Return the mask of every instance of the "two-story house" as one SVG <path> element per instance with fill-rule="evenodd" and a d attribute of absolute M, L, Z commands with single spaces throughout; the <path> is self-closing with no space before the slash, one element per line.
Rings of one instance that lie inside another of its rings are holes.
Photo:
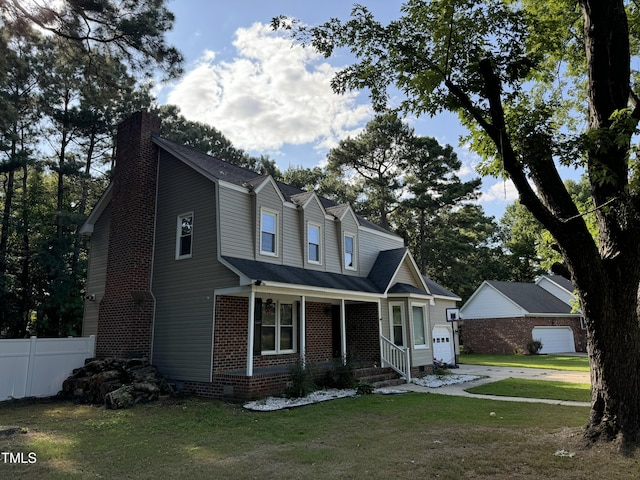
<path fill-rule="evenodd" d="M 112 182 L 82 228 L 91 238 L 83 331 L 83 335 L 95 334 L 97 357 L 139 355 L 148 357 L 160 372 L 187 391 L 210 397 L 243 399 L 284 392 L 291 366 L 300 361 L 315 365 L 349 356 L 369 366 L 392 367 L 403 377 L 432 366 L 435 353 L 455 362 L 455 333 L 444 312 L 460 299 L 422 276 L 401 238 L 356 215 L 349 205 L 340 205 L 310 193 L 159 137 L 159 119 L 147 113 L 138 113 L 122 123 L 118 129 L 116 165 Z"/>

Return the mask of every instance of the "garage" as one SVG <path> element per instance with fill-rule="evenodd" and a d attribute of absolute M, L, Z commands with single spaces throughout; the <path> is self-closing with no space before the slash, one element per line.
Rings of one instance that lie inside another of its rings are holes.
<path fill-rule="evenodd" d="M 576 352 L 573 332 L 571 328 L 566 326 L 535 326 L 532 331 L 532 338 L 535 340 L 540 340 L 542 344 L 542 348 L 539 353 L 549 354 L 550 353 L 561 353 Z"/>
<path fill-rule="evenodd" d="M 434 359 L 447 364 L 454 364 L 455 360 L 451 330 L 445 326 L 435 326 L 432 331 L 433 349 L 433 353 Z"/>

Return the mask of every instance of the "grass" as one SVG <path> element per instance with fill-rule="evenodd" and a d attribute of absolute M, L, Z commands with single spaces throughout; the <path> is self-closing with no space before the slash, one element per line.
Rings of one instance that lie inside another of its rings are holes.
<path fill-rule="evenodd" d="M 545 380 L 529 380 L 514 378 L 509 378 L 502 380 L 465 389 L 466 391 L 476 394 L 532 398 L 552 399 L 565 401 L 590 402 L 590 384 L 571 383 Z"/>
<path fill-rule="evenodd" d="M 542 355 L 507 355 L 475 354 L 463 354 L 459 356 L 459 363 L 464 364 L 495 366 L 536 368 L 562 370 L 584 371 L 589 372 L 589 361 L 587 356 Z"/>
<path fill-rule="evenodd" d="M 196 479 L 401 478 L 535 478 L 583 479 L 604 475 L 614 478 L 632 478 L 640 469 L 640 458 L 617 456 L 611 447 L 583 448 L 580 432 L 588 418 L 589 408 L 498 401 L 431 394 L 410 393 L 402 395 L 373 395 L 332 401 L 300 408 L 267 413 L 249 412 L 236 405 L 200 399 L 158 402 L 122 411 L 48 401 L 0 403 L 0 425 L 14 425 L 27 428 L 29 433 L 0 438 L 0 452 L 36 453 L 36 464 L 0 464 L 0 477 L 16 479 L 74 479 L 97 478 L 165 479 L 182 478 Z M 555 456 L 557 450 L 571 451 L 576 455 L 571 458 Z"/>

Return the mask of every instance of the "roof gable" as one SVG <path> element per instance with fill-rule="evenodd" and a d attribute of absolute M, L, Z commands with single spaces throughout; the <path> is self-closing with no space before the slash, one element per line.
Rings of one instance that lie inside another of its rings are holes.
<path fill-rule="evenodd" d="M 572 306 L 561 300 L 536 284 L 520 282 L 484 281 L 462 307 L 461 312 L 465 318 L 486 318 L 534 315 L 572 315 Z"/>

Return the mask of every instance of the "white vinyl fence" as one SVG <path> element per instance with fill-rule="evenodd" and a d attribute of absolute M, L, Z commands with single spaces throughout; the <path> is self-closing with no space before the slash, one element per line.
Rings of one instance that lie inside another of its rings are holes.
<path fill-rule="evenodd" d="M 42 338 L 32 337 L 28 339 L 6 339 L 0 340 L 0 401 L 12 398 L 19 398 L 35 396 L 49 396 L 57 394 L 62 388 L 63 381 L 72 374 L 72 370 L 83 366 L 85 359 L 94 356 L 95 346 L 95 336 L 76 338 Z"/>

